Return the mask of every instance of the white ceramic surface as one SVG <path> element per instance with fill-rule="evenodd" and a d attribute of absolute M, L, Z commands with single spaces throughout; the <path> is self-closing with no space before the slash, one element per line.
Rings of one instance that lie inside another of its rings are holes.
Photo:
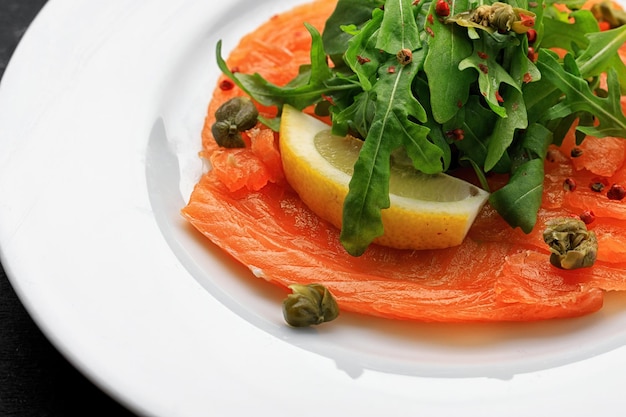
<path fill-rule="evenodd" d="M 0 85 L 0 253 L 3 265 L 27 309 L 54 344 L 93 381 L 137 413 L 156 416 L 257 415 L 292 416 L 334 415 L 377 416 L 454 415 L 487 416 L 570 415 L 617 415 L 626 402 L 622 393 L 626 380 L 626 295 L 611 294 L 603 311 L 585 318 L 530 324 L 440 325 L 393 322 L 344 314 L 334 324 L 301 331 L 285 326 L 279 304 L 284 294 L 227 257 L 188 226 L 178 214 L 203 168 L 197 155 L 204 112 L 218 73 L 214 57 L 215 42 L 222 38 L 227 52 L 244 31 L 303 0 L 232 0 L 218 3 L 198 0 L 113 0 L 105 1 L 51 0 L 25 35 Z"/>

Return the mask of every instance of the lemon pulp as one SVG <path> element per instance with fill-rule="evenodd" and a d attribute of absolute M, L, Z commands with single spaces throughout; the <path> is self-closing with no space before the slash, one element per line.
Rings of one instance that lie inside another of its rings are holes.
<path fill-rule="evenodd" d="M 400 153 L 392 158 L 389 186 L 391 206 L 381 212 L 385 234 L 375 239 L 375 243 L 401 249 L 438 249 L 460 244 L 489 196 L 487 192 L 466 181 L 444 174 L 427 175 L 415 170 Z M 280 150 L 286 179 L 307 206 L 320 217 L 328 221 L 336 227 L 341 228 L 343 212 L 343 202 L 347 194 L 354 164 L 358 157 L 362 142 L 354 138 L 333 136 L 327 124 L 290 106 L 285 106 L 282 115 L 280 133 Z"/>

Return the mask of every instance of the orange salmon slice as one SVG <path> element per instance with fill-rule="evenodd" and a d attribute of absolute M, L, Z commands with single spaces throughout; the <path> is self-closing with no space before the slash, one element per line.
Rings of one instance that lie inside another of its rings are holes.
<path fill-rule="evenodd" d="M 213 167 L 197 184 L 182 215 L 209 239 L 260 277 L 283 288 L 293 283 L 322 283 L 334 294 L 341 310 L 393 319 L 445 322 L 529 321 L 579 316 L 595 312 L 602 307 L 605 290 L 626 290 L 626 207 L 624 202 L 607 199 L 606 191 L 599 193 L 589 187 L 590 182 L 600 180 L 609 183 L 626 180 L 624 160 L 626 141 L 610 141 L 622 153 L 608 161 L 597 162 L 590 156 L 575 162 L 571 156 L 573 132 L 561 149 L 553 148 L 547 161 L 544 199 L 535 230 L 528 235 L 507 225 L 489 205 L 485 206 L 462 245 L 442 250 L 418 251 L 398 250 L 372 245 L 361 258 L 348 255 L 339 242 L 339 231 L 319 218 L 307 208 L 284 180 L 277 150 L 278 135 L 259 125 L 244 137 L 248 147 L 241 149 L 219 149 L 210 133 L 214 112 L 220 104 L 242 92 L 222 75 L 209 105 L 202 135 L 203 157 L 210 160 Z M 278 84 L 287 83 L 309 59 L 310 36 L 302 23 L 308 22 L 320 30 L 335 7 L 335 0 L 317 0 L 276 16 L 243 39 L 226 61 L 230 67 L 248 73 L 256 72 Z M 578 216 L 585 211 L 594 212 L 595 220 L 587 226 L 597 231 L 600 248 L 597 263 L 591 268 L 569 271 L 557 269 L 548 262 L 549 252 L 542 239 L 543 224 L 550 219 L 559 216 Z M 563 185 L 566 179 L 577 182 L 576 190 L 566 190 Z M 586 146 L 589 153 L 602 152 L 594 142 Z M 261 114 L 272 116 L 274 109 L 260 107 Z"/>

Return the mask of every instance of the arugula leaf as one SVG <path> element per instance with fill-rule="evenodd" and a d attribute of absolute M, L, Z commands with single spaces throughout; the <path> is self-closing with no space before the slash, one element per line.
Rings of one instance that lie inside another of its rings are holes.
<path fill-rule="evenodd" d="M 589 33 L 585 35 L 589 41 L 586 49 L 575 59 L 581 73 L 587 77 L 598 76 L 608 68 L 619 68 L 621 72 L 617 73 L 623 91 L 626 86 L 626 73 L 624 65 L 617 53 L 620 48 L 626 41 L 626 25 L 618 28 L 601 32 Z"/>
<path fill-rule="evenodd" d="M 507 222 L 513 227 L 519 227 L 526 233 L 530 233 L 534 227 L 543 192 L 544 162 L 540 159 L 532 159 L 521 165 L 512 175 L 506 185 L 490 195 L 489 202 Z"/>
<path fill-rule="evenodd" d="M 366 137 L 370 129 L 372 120 L 373 120 L 376 108 L 375 103 L 371 91 L 365 91 L 354 97 L 354 103 L 343 109 L 333 108 L 333 116 L 332 133 L 339 136 L 343 136 L 349 133 L 356 134 L 362 138 Z"/>
<path fill-rule="evenodd" d="M 574 113 L 565 117 L 547 122 L 543 125 L 552 132 L 552 143 L 557 146 L 560 146 L 567 135 L 573 124 L 576 120 L 583 121 L 585 114 L 578 113 Z M 576 131 L 575 134 L 577 146 L 580 144 L 586 135 L 585 135 L 580 132 Z"/>
<path fill-rule="evenodd" d="M 412 86 L 425 58 L 425 52 L 421 47 L 415 17 L 411 8 L 411 0 L 387 0 L 384 14 L 375 11 L 371 20 L 355 37 L 346 54 L 351 66 L 359 76 L 366 91 L 371 88 L 371 94 L 363 95 L 357 103 L 340 113 L 345 119 L 356 114 L 356 109 L 372 109 L 365 101 L 369 98 L 375 100 L 374 114 L 357 161 L 344 205 L 341 238 L 342 243 L 348 252 L 356 256 L 362 254 L 373 240 L 383 233 L 381 210 L 389 207 L 389 191 L 390 161 L 392 152 L 402 146 L 412 161 L 415 168 L 426 173 L 442 172 L 444 153 L 440 147 L 428 139 L 429 129 L 423 125 L 427 120 L 427 112 L 413 94 Z M 364 57 L 379 64 L 374 84 L 371 69 L 354 65 L 354 58 L 359 58 L 357 62 L 361 63 Z M 396 55 L 402 49 L 410 50 L 411 59 L 409 63 L 400 62 Z M 386 60 L 380 64 L 381 54 L 380 50 L 386 53 Z"/>
<path fill-rule="evenodd" d="M 563 69 L 582 79 L 596 76 L 610 68 L 614 69 L 618 75 L 620 92 L 626 91 L 626 68 L 616 52 L 616 48 L 622 43 L 625 27 L 600 33 L 597 28 L 597 23 L 593 17 L 583 13 L 574 23 L 559 28 L 558 33 L 564 34 L 565 39 L 576 39 L 583 51 L 575 48 L 579 54 L 575 61 L 581 68 L 573 64 L 570 56 L 562 63 Z M 573 112 L 562 122 L 557 119 L 548 120 L 556 116 L 555 109 L 547 111 L 559 102 L 563 93 L 554 83 L 552 78 L 542 80 L 524 87 L 524 96 L 528 109 L 529 121 L 541 121 L 554 127 L 561 126 L 554 136 L 555 144 L 560 144 L 563 137 L 562 132 L 567 130 L 565 125 L 568 120 L 573 120 L 571 115 L 586 118 L 584 111 Z M 555 43 L 548 43 L 547 46 L 558 46 L 564 49 L 566 45 Z M 571 110 L 566 107 L 562 111 L 562 115 Z M 583 17 L 592 20 L 585 23 Z M 558 30 L 553 29 L 551 33 Z M 616 90 L 616 86 L 611 87 Z"/>
<path fill-rule="evenodd" d="M 521 88 L 524 82 L 526 76 L 533 80 L 540 78 L 540 74 L 535 66 L 523 52 L 523 48 L 519 48 L 515 46 L 505 48 L 505 52 L 508 58 L 510 68 L 509 73 L 514 83 L 516 88 L 509 88 L 505 90 L 502 96 L 503 104 L 507 117 L 496 120 L 494 129 L 488 140 L 488 151 L 485 160 L 484 170 L 488 172 L 492 170 L 505 156 L 506 151 L 513 143 L 516 131 L 524 129 L 528 126 L 527 110 Z"/>
<path fill-rule="evenodd" d="M 506 185 L 490 195 L 489 202 L 512 227 L 520 227 L 525 233 L 530 233 L 535 225 L 538 211 L 542 201 L 544 174 L 544 159 L 552 139 L 552 133 L 546 128 L 538 123 L 529 126 L 520 145 L 516 152 L 512 175 Z"/>
<path fill-rule="evenodd" d="M 607 68 L 613 68 L 616 72 L 619 81 L 620 91 L 621 89 L 621 94 L 626 95 L 626 66 L 617 53 L 610 60 L 607 64 Z"/>
<path fill-rule="evenodd" d="M 599 126 L 581 126 L 577 128 L 589 135 L 600 137 L 609 136 L 626 137 L 626 119 L 621 109 L 619 89 L 615 70 L 610 70 L 608 76 L 609 96 L 605 98 L 594 95 L 587 83 L 579 76 L 566 71 L 564 67 L 559 64 L 555 55 L 543 49 L 539 55 L 538 66 L 544 78 L 548 80 L 565 95 L 565 99 L 550 109 L 546 116 L 547 120 L 563 117 L 569 114 L 581 111 L 587 112 L 595 116 Z M 568 53 L 564 59 L 566 65 L 575 66 L 574 58 Z"/>
<path fill-rule="evenodd" d="M 383 233 L 381 211 L 389 206 L 390 158 L 408 157 L 414 168 L 425 173 L 437 173 L 455 166 L 455 162 L 472 166 L 485 188 L 487 171 L 510 173 L 508 184 L 491 194 L 490 202 L 509 224 L 528 232 L 533 228 L 541 201 L 543 185 L 543 160 L 550 144 L 559 144 L 574 121 L 579 120 L 576 138 L 578 144 L 586 135 L 626 137 L 626 118 L 621 110 L 621 92 L 626 91 L 626 67 L 616 52 L 626 41 L 626 27 L 601 32 L 593 14 L 587 10 L 564 12 L 554 6 L 555 0 L 507 0 L 511 6 L 534 12 L 536 39 L 533 45 L 539 56 L 536 63 L 530 60 L 528 39 L 525 34 L 478 29 L 464 21 L 479 4 L 489 8 L 494 0 L 456 0 L 450 3 L 453 15 L 448 18 L 436 15 L 436 0 L 339 0 L 321 35 L 312 26 L 306 25 L 312 37 L 310 63 L 302 66 L 298 75 L 285 86 L 276 86 L 256 74 L 233 73 L 221 57 L 221 41 L 217 46 L 217 60 L 221 70 L 259 103 L 280 108 L 287 103 L 301 110 L 313 104 L 317 113 L 331 116 L 333 134 L 356 134 L 365 140 L 355 166 L 344 208 L 341 241 L 349 253 L 360 256 L 376 237 Z M 395 56 L 401 50 L 413 59 L 402 63 Z M 562 59 L 548 49 L 554 47 L 568 51 Z M 277 118 L 261 121 L 276 129 L 279 122 Z M 575 9 L 584 0 L 564 0 Z M 601 82 L 606 74 L 607 91 L 600 90 Z"/>
<path fill-rule="evenodd" d="M 304 24 L 312 37 L 312 45 L 310 54 L 311 60 L 310 66 L 302 68 L 306 71 L 300 74 L 286 86 L 281 87 L 269 82 L 258 74 L 233 73 L 221 56 L 221 41 L 217 43 L 216 53 L 218 65 L 222 72 L 230 78 L 243 90 L 261 104 L 268 106 L 277 106 L 280 110 L 285 103 L 299 109 L 302 109 L 323 99 L 323 95 L 329 95 L 336 91 L 353 90 L 360 87 L 346 78 L 340 77 L 332 71 L 328 64 L 320 33 L 312 25 Z"/>
<path fill-rule="evenodd" d="M 523 101 L 523 97 L 520 91 L 516 89 L 508 89 L 503 98 L 504 108 L 507 114 L 507 118 L 501 118 L 496 121 L 494 129 L 488 140 L 488 144 L 487 155 L 485 161 L 484 170 L 488 172 L 493 169 L 505 154 L 506 151 L 513 142 L 515 133 L 517 129 L 523 129 L 527 127 L 527 118 L 525 105 Z"/>
<path fill-rule="evenodd" d="M 544 117 L 548 109 L 560 100 L 562 95 L 561 91 L 555 88 L 550 81 L 542 78 L 538 81 L 524 86 L 523 89 L 524 99 L 527 109 L 527 116 L 529 123 L 538 122 L 543 122 Z"/>
<path fill-rule="evenodd" d="M 377 39 L 376 48 L 384 51 L 390 54 L 394 55 L 404 48 L 413 51 L 421 47 L 421 43 L 419 35 L 420 31 L 417 26 L 416 20 L 412 10 L 412 0 L 387 0 L 385 3 L 385 10 L 382 22 L 380 28 L 380 33 Z"/>
<path fill-rule="evenodd" d="M 599 31 L 598 22 L 590 11 L 586 10 L 578 10 L 571 13 L 560 18 L 552 8 L 552 13 L 543 19 L 544 34 L 541 40 L 541 46 L 544 48 L 561 48 L 573 53 L 576 47 L 581 49 L 586 48 L 589 42 L 586 34 Z M 570 16 L 574 22 L 569 21 Z"/>
<path fill-rule="evenodd" d="M 442 159 L 443 167 L 443 171 L 447 171 L 450 167 L 452 159 L 452 150 L 443 131 L 443 126 L 435 121 L 432 112 L 432 108 L 430 98 L 428 81 L 426 79 L 425 74 L 419 73 L 415 80 L 413 87 L 415 95 L 423 106 L 426 113 L 426 121 L 422 123 L 430 130 L 428 136 L 429 140 L 434 144 L 440 148 L 443 154 Z"/>
<path fill-rule="evenodd" d="M 489 144 L 488 140 L 490 137 L 495 121 L 499 117 L 489 109 L 482 106 L 477 95 L 472 95 L 465 106 L 458 112 L 456 117 L 445 124 L 443 128 L 447 131 L 452 131 L 458 128 L 462 130 L 464 135 L 464 139 L 455 143 L 456 148 L 462 153 L 464 160 L 471 161 L 473 166 L 480 167 L 480 172 L 484 166 L 487 155 L 487 151 Z"/>
<path fill-rule="evenodd" d="M 501 83 L 505 83 L 515 88 L 520 88 L 516 81 L 502 65 L 496 60 L 500 54 L 500 50 L 507 46 L 507 42 L 498 42 L 494 40 L 492 35 L 486 34 L 473 41 L 473 47 L 474 53 L 460 62 L 458 69 L 462 71 L 469 67 L 475 69 L 478 74 L 478 83 L 481 93 L 485 98 L 491 109 L 497 114 L 502 117 L 507 117 L 506 109 L 500 105 L 501 96 L 499 90 Z"/>
<path fill-rule="evenodd" d="M 430 92 L 430 99 L 433 117 L 436 122 L 443 123 L 451 119 L 468 100 L 471 83 L 476 80 L 476 74 L 471 71 L 459 71 L 459 63 L 473 52 L 473 48 L 470 39 L 461 33 L 466 29 L 456 25 L 445 24 L 437 19 L 432 19 L 432 23 L 427 22 L 425 26 L 431 29 L 433 35 L 428 37 L 428 51 L 424 67 L 426 73 L 431 75 L 427 78 Z M 428 12 L 430 16 L 436 15 L 435 7 L 437 2 L 433 2 Z M 462 7 L 460 0 L 456 6 Z"/>
<path fill-rule="evenodd" d="M 515 159 L 519 161 L 521 159 L 539 159 L 543 160 L 546 156 L 550 145 L 553 143 L 552 138 L 553 134 L 551 130 L 540 124 L 531 124 L 524 133 L 518 149 L 516 151 Z"/>
<path fill-rule="evenodd" d="M 379 9 L 375 9 L 372 14 L 372 18 L 349 42 L 349 46 L 344 55 L 344 60 L 347 64 L 358 77 L 362 87 L 366 91 L 371 89 L 376 80 L 379 67 L 385 59 L 376 46 L 384 13 Z"/>
<path fill-rule="evenodd" d="M 345 52 L 352 35 L 343 30 L 342 26 L 354 25 L 356 27 L 360 27 L 371 19 L 372 11 L 376 9 L 380 9 L 384 4 L 384 0 L 340 0 L 337 4 L 336 8 L 326 22 L 322 36 L 324 48 L 331 59 L 338 68 L 344 65 L 343 56 Z"/>
<path fill-rule="evenodd" d="M 389 192 L 390 161 L 391 153 L 388 147 L 390 139 L 383 143 L 384 132 L 390 125 L 397 126 L 398 120 L 391 117 L 385 121 L 379 119 L 372 124 L 368 138 L 364 143 L 357 161 L 354 166 L 354 172 L 349 185 L 349 192 L 344 203 L 343 220 L 340 239 L 347 252 L 354 256 L 360 256 L 374 239 L 384 233 L 382 221 L 381 210 L 390 207 Z M 392 145 L 400 146 L 399 140 L 394 140 Z"/>
<path fill-rule="evenodd" d="M 389 192 L 390 160 L 393 151 L 403 145 L 416 168 L 427 173 L 441 172 L 443 151 L 427 139 L 428 132 L 427 128 L 410 120 L 425 120 L 426 114 L 423 108 L 412 94 L 411 85 L 420 68 L 419 61 L 399 67 L 394 54 L 381 68 L 378 80 L 374 87 L 376 98 L 376 111 L 373 122 L 359 154 L 349 186 L 349 191 L 344 203 L 342 227 L 340 239 L 349 254 L 360 256 L 375 238 L 383 234 L 381 210 L 390 207 Z M 389 72 L 390 67 L 398 68 Z"/>

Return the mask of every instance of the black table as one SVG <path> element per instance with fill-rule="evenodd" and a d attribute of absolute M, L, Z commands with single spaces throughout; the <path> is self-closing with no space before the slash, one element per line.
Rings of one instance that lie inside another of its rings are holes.
<path fill-rule="evenodd" d="M 0 264 L 0 417 L 14 416 L 18 417 L 95 416 L 129 417 L 134 415 L 104 393 L 81 374 L 52 346 L 29 316 L 13 290 Z M 0 0 L 0 79 L 4 72 L 10 57 L 19 40 L 32 20 L 47 0 Z"/>

